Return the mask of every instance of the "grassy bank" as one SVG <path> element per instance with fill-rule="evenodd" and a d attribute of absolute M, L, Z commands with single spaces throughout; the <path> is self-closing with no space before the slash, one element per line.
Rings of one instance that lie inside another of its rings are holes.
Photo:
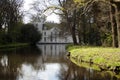
<path fill-rule="evenodd" d="M 0 50 L 8 50 L 16 48 L 24 47 L 30 45 L 27 43 L 12 43 L 12 44 L 0 45 Z"/>
<path fill-rule="evenodd" d="M 71 61 L 78 65 L 83 62 L 88 63 L 91 65 L 91 64 L 94 65 L 95 65 L 96 69 L 105 70 L 116 70 L 116 69 L 120 70 L 120 49 L 118 48 L 112 48 L 96 47 L 86 47 L 82 46 L 84 47 L 80 46 L 70 46 L 66 49 L 70 52 L 70 57 Z"/>

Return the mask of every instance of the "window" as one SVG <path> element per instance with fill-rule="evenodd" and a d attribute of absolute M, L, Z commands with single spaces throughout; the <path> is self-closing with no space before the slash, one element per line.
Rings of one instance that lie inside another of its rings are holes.
<path fill-rule="evenodd" d="M 51 33 L 51 38 L 50 36 L 51 42 L 53 41 L 52 36 L 52 31 Z"/>
<path fill-rule="evenodd" d="M 39 24 L 34 25 L 37 27 L 38 25 Z"/>
<path fill-rule="evenodd" d="M 55 42 L 57 42 L 57 37 L 55 37 Z"/>
<path fill-rule="evenodd" d="M 46 37 L 44 37 L 44 42 L 46 42 Z"/>
<path fill-rule="evenodd" d="M 44 32 L 44 36 L 46 36 L 46 32 Z"/>
<path fill-rule="evenodd" d="M 53 40 L 51 36 L 51 38 L 51 43 Z"/>
<path fill-rule="evenodd" d="M 51 31 L 51 35 L 52 37 L 52 33 Z"/>
<path fill-rule="evenodd" d="M 43 23 L 42 28 L 42 30 L 45 30 L 45 25 Z"/>

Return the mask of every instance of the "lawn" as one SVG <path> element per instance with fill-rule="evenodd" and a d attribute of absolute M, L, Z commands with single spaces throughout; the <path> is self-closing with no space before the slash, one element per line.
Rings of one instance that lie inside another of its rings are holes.
<path fill-rule="evenodd" d="M 28 46 L 30 44 L 26 43 L 12 43 L 12 44 L 0 45 L 0 50 L 7 50 L 16 48 Z"/>
<path fill-rule="evenodd" d="M 117 68 L 117 69 L 120 68 L 120 50 L 119 48 L 115 48 L 107 47 L 108 48 L 104 47 L 94 47 L 78 46 L 71 46 L 66 49 L 70 52 L 70 57 L 71 61 L 78 65 L 79 63 L 83 62 L 95 65 L 97 65 L 99 69 L 114 70 Z"/>

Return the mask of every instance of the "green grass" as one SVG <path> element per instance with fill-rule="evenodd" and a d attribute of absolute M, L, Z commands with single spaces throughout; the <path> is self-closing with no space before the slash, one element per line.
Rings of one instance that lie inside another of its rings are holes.
<path fill-rule="evenodd" d="M 20 47 L 28 46 L 30 44 L 26 43 L 12 43 L 12 44 L 0 45 L 0 50 L 11 49 L 17 48 Z"/>
<path fill-rule="evenodd" d="M 102 47 L 96 47 L 82 46 L 70 46 L 66 49 L 71 53 L 70 56 L 71 61 L 78 65 L 79 65 L 80 61 L 82 60 L 84 62 L 88 63 L 92 63 L 96 65 L 98 65 L 98 67 L 101 67 L 105 69 L 109 67 L 111 67 L 108 69 L 112 69 L 111 70 L 115 68 L 116 66 L 120 66 L 120 50 L 119 48 L 115 48 L 107 47 L 108 48 Z"/>

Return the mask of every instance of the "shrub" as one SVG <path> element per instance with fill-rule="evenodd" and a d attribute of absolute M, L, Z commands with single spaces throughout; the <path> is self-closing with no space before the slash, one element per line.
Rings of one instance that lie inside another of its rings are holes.
<path fill-rule="evenodd" d="M 36 27 L 32 24 L 26 24 L 22 26 L 20 30 L 20 42 L 24 42 L 32 44 L 36 44 L 39 40 L 40 42 L 41 37 L 41 33 L 38 31 L 37 27 Z"/>
<path fill-rule="evenodd" d="M 4 31 L 0 31 L 0 44 L 6 44 L 11 43 L 12 39 L 9 35 L 10 34 L 5 33 Z"/>

